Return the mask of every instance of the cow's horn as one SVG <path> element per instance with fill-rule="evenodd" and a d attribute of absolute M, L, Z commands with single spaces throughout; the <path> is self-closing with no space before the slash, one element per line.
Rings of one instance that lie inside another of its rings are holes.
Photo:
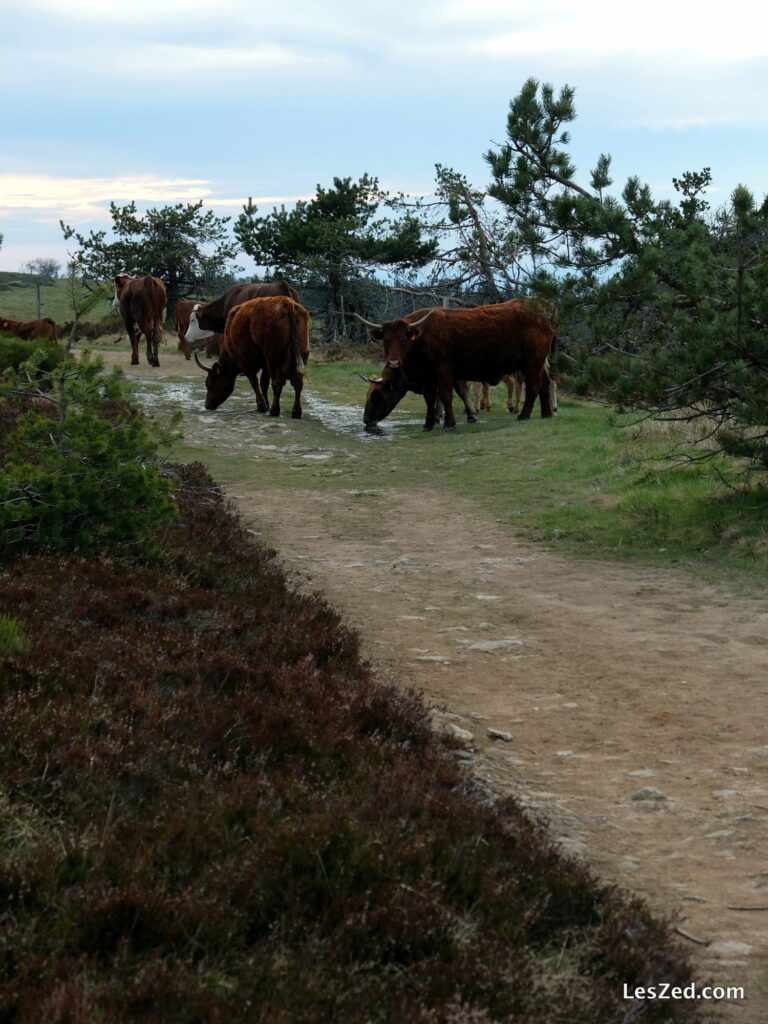
<path fill-rule="evenodd" d="M 356 313 L 352 314 L 361 322 L 371 329 L 381 330 L 383 325 L 381 324 L 377 324 L 366 319 Z"/>
<path fill-rule="evenodd" d="M 200 361 L 198 357 L 197 352 L 194 352 L 195 361 L 200 368 L 206 372 L 211 372 L 212 368 L 206 366 Z"/>
<path fill-rule="evenodd" d="M 358 372 L 358 376 L 364 381 L 369 384 L 374 383 L 381 383 L 383 379 L 382 377 L 375 378 L 372 376 L 363 374 L 362 372 Z"/>
<path fill-rule="evenodd" d="M 430 316 L 431 316 L 434 310 L 429 310 L 425 315 L 418 320 L 409 324 L 409 327 L 412 328 L 417 326 L 421 324 Z"/>

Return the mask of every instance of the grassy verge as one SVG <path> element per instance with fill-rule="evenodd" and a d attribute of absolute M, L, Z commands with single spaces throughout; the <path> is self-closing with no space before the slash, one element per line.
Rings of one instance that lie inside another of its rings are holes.
<path fill-rule="evenodd" d="M 0 963 L 0 1019 L 18 1021 L 269 1022 L 508 1022 L 597 1024 L 624 1015 L 623 986 L 688 981 L 688 966 L 665 928 L 637 902 L 599 884 L 584 867 L 564 857 L 513 800 L 494 806 L 475 797 L 449 747 L 433 739 L 425 709 L 414 695 L 377 685 L 360 658 L 356 639 L 320 599 L 292 594 L 270 555 L 239 525 L 201 465 L 176 468 L 180 519 L 157 536 L 163 553 L 150 565 L 111 558 L 25 557 L 0 570 L 0 708 L 5 736 L 0 752 L 0 885 L 4 916 Z M 671 1022 L 695 1019 L 695 1005 L 650 1003 L 646 1018 Z"/>
<path fill-rule="evenodd" d="M 732 475 L 734 467 L 721 460 L 673 467 L 662 455 L 684 438 L 683 428 L 649 423 L 633 425 L 632 417 L 615 418 L 607 407 L 563 396 L 558 418 L 520 423 L 505 410 L 503 388 L 494 389 L 494 408 L 475 427 L 461 423 L 455 433 L 422 432 L 424 404 L 419 396 L 409 395 L 385 424 L 382 436 L 365 437 L 360 423 L 366 385 L 355 374 L 376 369 L 374 362 L 340 362 L 311 366 L 307 391 L 324 405 L 307 411 L 307 420 L 286 426 L 288 441 L 330 453 L 331 457 L 321 465 L 303 464 L 281 445 L 258 452 L 258 465 L 242 457 L 242 447 L 226 445 L 227 429 L 238 427 L 247 440 L 250 408 L 246 384 L 239 382 L 242 414 L 229 404 L 218 410 L 220 441 L 213 452 L 194 430 L 187 430 L 177 454 L 185 458 L 215 459 L 217 477 L 231 485 L 246 485 L 267 470 L 270 485 L 289 488 L 400 488 L 437 487 L 450 503 L 452 493 L 460 493 L 530 537 L 582 557 L 632 558 L 662 565 L 682 563 L 707 576 L 760 585 L 768 567 L 768 489 L 758 486 L 746 493 L 723 484 L 721 474 Z M 199 389 L 197 374 L 183 371 Z"/>

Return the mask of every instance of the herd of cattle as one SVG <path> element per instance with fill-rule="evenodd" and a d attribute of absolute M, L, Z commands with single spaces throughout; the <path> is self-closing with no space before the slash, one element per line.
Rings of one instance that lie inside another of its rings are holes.
<path fill-rule="evenodd" d="M 456 427 L 452 398 L 455 391 L 470 423 L 476 421 L 476 408 L 490 408 L 489 385 L 504 380 L 508 389 L 508 408 L 522 420 L 529 420 L 537 395 L 543 418 L 557 412 L 555 383 L 550 373 L 550 361 L 556 346 L 556 309 L 541 301 L 519 299 L 468 309 L 425 308 L 379 324 L 357 317 L 367 326 L 371 337 L 382 344 L 386 364 L 379 376 L 364 376 L 368 388 L 362 421 L 368 430 L 387 417 L 409 391 L 423 395 L 427 407 L 424 429 L 431 430 L 443 415 L 445 429 Z M 192 358 L 192 345 L 205 342 L 208 359 L 217 351 L 217 361 L 205 366 L 194 352 L 195 363 L 207 374 L 205 409 L 216 409 L 232 392 L 238 375 L 246 376 L 254 392 L 258 411 L 279 417 L 281 389 L 290 381 L 295 393 L 291 416 L 302 417 L 301 396 L 310 343 L 308 311 L 299 303 L 297 291 L 285 281 L 236 285 L 211 302 L 182 301 L 176 309 L 176 328 L 185 357 Z M 115 277 L 115 300 L 131 343 L 131 364 L 139 364 L 139 340 L 145 336 L 147 363 L 159 367 L 158 352 L 167 294 L 162 280 L 149 274 L 139 277 L 122 274 Z M 28 338 L 56 338 L 56 324 L 48 318 L 25 323 L 0 318 L 0 329 Z M 268 406 L 268 389 L 271 384 L 274 399 Z M 473 402 L 469 382 L 476 382 Z M 523 384 L 526 398 L 519 407 Z"/>

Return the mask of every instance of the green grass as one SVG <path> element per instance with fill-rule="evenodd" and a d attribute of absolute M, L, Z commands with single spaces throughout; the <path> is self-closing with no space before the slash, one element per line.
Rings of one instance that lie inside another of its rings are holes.
<path fill-rule="evenodd" d="M 543 421 L 538 414 L 523 424 L 505 410 L 503 387 L 493 389 L 494 408 L 473 426 L 460 421 L 455 432 L 423 432 L 424 402 L 420 396 L 408 395 L 385 425 L 382 437 L 363 434 L 362 413 L 366 389 L 356 372 L 379 370 L 375 362 L 310 363 L 305 393 L 347 411 L 338 429 L 324 425 L 306 401 L 303 421 L 282 420 L 283 429 L 271 439 L 261 433 L 268 421 L 251 411 L 250 387 L 241 379 L 232 398 L 198 428 L 186 420 L 183 439 L 172 453 L 174 458 L 206 461 L 223 484 L 259 488 L 263 483 L 295 491 L 323 489 L 374 492 L 370 502 L 385 511 L 387 491 L 432 488 L 443 492 L 448 508 L 454 493 L 468 499 L 528 537 L 577 556 L 640 560 L 661 565 L 684 563 L 711 578 L 763 584 L 768 563 L 768 490 L 764 486 L 745 492 L 728 488 L 717 474 L 735 471 L 724 459 L 675 467 L 661 457 L 683 436 L 682 428 L 657 424 L 634 425 L 631 417 L 615 417 L 609 407 L 561 396 L 559 416 Z M 165 380 L 144 385 L 162 407 L 161 393 L 167 382 L 184 380 L 193 388 L 193 408 L 202 412 L 204 389 L 200 370 L 161 353 Z M 323 462 L 302 457 L 314 451 L 329 455 Z M 250 450 L 252 443 L 273 440 L 274 445 Z M 289 386 L 284 396 L 289 406 L 293 396 Z"/>
<path fill-rule="evenodd" d="M 36 318 L 36 285 L 39 279 L 36 275 L 22 273 L 0 272 L 0 315 L 24 321 Z M 60 279 L 52 283 L 41 286 L 41 316 L 50 317 L 60 324 L 72 319 L 72 313 L 66 298 L 66 280 Z M 91 320 L 98 320 L 106 316 L 112 311 L 110 297 L 97 305 L 86 319 Z"/>

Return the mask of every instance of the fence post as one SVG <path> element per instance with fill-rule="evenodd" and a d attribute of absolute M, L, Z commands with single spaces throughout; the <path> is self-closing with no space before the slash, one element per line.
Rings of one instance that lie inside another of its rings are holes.
<path fill-rule="evenodd" d="M 41 319 L 41 286 L 39 282 L 35 284 L 36 292 L 36 319 Z"/>

